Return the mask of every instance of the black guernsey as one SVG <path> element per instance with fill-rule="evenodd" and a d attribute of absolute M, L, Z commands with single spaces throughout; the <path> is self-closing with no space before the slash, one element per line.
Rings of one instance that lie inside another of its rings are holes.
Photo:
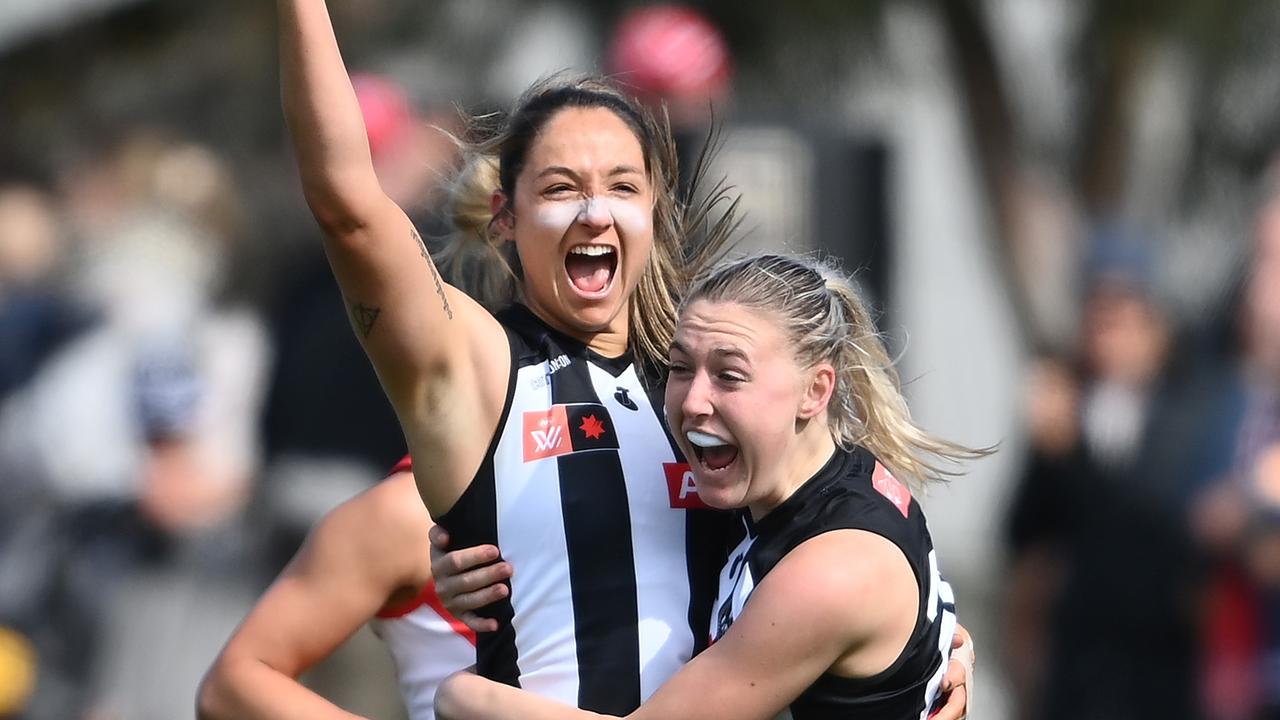
<path fill-rule="evenodd" d="M 920 600 L 916 628 L 899 657 L 888 669 L 872 677 L 855 679 L 823 674 L 791 704 L 781 717 L 796 720 L 902 720 L 927 718 L 940 702 L 940 684 L 946 668 L 956 621 L 953 592 L 939 573 L 931 539 L 922 510 L 906 488 L 883 468 L 869 452 L 860 448 L 850 452 L 838 450 L 822 470 L 756 524 L 746 510 L 740 511 L 739 541 L 722 570 L 711 635 L 713 641 L 721 637 L 741 613 L 753 589 L 784 556 L 805 541 L 829 531 L 844 529 L 866 530 L 885 537 L 901 549 L 914 570 L 919 586 Z"/>

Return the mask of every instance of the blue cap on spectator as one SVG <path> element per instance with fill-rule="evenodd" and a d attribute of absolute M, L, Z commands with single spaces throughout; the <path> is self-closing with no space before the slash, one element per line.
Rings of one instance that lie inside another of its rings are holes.
<path fill-rule="evenodd" d="M 158 341 L 144 342 L 139 349 L 134 368 L 134 389 L 135 405 L 142 429 L 149 440 L 171 439 L 188 434 L 194 425 L 199 402 L 204 390 L 190 348 L 178 338 L 168 338 Z"/>
<path fill-rule="evenodd" d="M 1101 222 L 1093 228 L 1089 238 L 1089 252 L 1085 269 L 1086 285 L 1091 291 L 1101 286 L 1118 287 L 1146 296 L 1153 295 L 1155 275 L 1153 253 L 1149 237 L 1130 226 L 1118 221 Z"/>

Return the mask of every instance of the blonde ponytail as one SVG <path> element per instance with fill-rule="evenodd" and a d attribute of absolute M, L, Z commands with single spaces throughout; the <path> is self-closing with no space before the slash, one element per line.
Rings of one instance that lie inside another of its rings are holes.
<path fill-rule="evenodd" d="M 449 281 L 491 311 L 496 311 L 521 298 L 518 265 L 512 245 L 497 238 L 491 230 L 494 218 L 490 199 L 499 186 L 498 158 L 459 142 L 463 149 L 465 161 L 449 186 L 446 209 L 452 231 L 441 250 L 436 253 L 434 258 Z"/>
<path fill-rule="evenodd" d="M 798 363 L 805 368 L 826 360 L 836 368 L 837 384 L 827 411 L 829 429 L 836 444 L 844 448 L 865 447 L 901 479 L 919 486 L 927 481 L 948 479 L 962 473 L 956 464 L 991 454 L 992 448 L 974 449 L 933 436 L 915 424 L 900 390 L 898 378 L 870 314 L 848 278 L 830 264 L 785 255 L 758 255 L 724 263 L 694 284 L 685 300 L 685 305 L 701 299 L 735 303 L 772 314 L 789 338 Z"/>
<path fill-rule="evenodd" d="M 962 473 L 956 464 L 991 454 L 991 449 L 974 449 L 930 435 L 914 422 L 900 388 L 899 378 L 867 308 L 848 279 L 827 265 L 820 271 L 832 305 L 833 325 L 847 327 L 845 341 L 835 346 L 833 361 L 838 373 L 837 390 L 838 406 L 829 416 L 833 436 L 841 446 L 861 445 L 869 450 L 901 479 L 920 481 L 948 479 Z"/>

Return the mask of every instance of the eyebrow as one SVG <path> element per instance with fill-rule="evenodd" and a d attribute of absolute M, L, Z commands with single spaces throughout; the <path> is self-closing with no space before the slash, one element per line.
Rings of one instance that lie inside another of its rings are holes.
<path fill-rule="evenodd" d="M 720 346 L 712 349 L 711 354 L 716 356 L 737 358 L 745 362 L 749 362 L 749 358 L 745 352 L 733 346 Z"/>
<path fill-rule="evenodd" d="M 566 175 L 576 180 L 581 180 L 580 176 L 576 172 L 569 168 L 562 166 L 549 166 L 540 172 L 535 178 L 542 178 L 550 175 L 559 174 Z"/>
<path fill-rule="evenodd" d="M 581 176 L 573 170 L 564 166 L 549 166 L 538 173 L 537 178 L 545 177 L 550 175 L 561 174 L 566 175 L 576 180 L 581 180 Z M 620 165 L 615 167 L 606 175 L 610 177 L 619 175 L 632 174 L 644 175 L 642 171 L 634 166 L 626 165 Z"/>
<path fill-rule="evenodd" d="M 746 353 L 740 349 L 732 346 L 718 346 L 712 349 L 711 354 L 716 356 L 737 358 L 749 363 L 749 359 Z M 670 346 L 669 351 L 679 352 L 686 355 L 691 353 L 677 341 L 673 340 Z"/>

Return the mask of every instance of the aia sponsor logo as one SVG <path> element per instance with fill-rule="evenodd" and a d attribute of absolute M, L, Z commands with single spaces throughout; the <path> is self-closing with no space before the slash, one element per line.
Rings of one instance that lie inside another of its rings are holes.
<path fill-rule="evenodd" d="M 605 408 L 597 403 L 556 404 L 546 410 L 524 412 L 523 417 L 523 462 L 530 462 L 556 456 L 583 451 L 617 449 L 618 445 L 611 418 Z"/>
<path fill-rule="evenodd" d="M 899 481 L 881 464 L 877 461 L 872 476 L 873 487 L 885 497 L 900 511 L 904 518 L 908 517 L 911 500 L 911 495 L 908 489 Z"/>
<path fill-rule="evenodd" d="M 694 477 L 690 467 L 687 463 L 662 463 L 667 483 L 671 508 L 686 509 L 711 509 L 708 505 L 699 498 Z"/>

